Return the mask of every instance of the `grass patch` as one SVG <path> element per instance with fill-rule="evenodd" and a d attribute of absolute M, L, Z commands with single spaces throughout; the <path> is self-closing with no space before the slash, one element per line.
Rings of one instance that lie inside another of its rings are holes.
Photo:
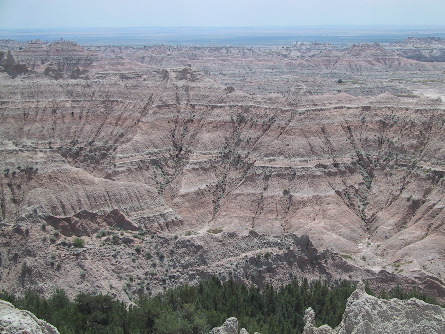
<path fill-rule="evenodd" d="M 215 228 L 207 230 L 208 233 L 217 234 L 221 233 L 222 232 L 224 231 L 220 228 Z"/>

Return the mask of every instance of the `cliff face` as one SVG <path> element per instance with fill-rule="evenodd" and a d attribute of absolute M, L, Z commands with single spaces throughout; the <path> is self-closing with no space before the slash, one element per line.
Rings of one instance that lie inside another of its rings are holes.
<path fill-rule="evenodd" d="M 221 243 L 248 236 L 256 240 L 250 248 L 236 253 L 236 263 L 244 254 L 250 259 L 254 250 L 263 250 L 262 241 L 283 236 L 283 246 L 291 235 L 308 235 L 313 245 L 320 253 L 329 248 L 342 265 L 323 268 L 325 277 L 405 275 L 402 281 L 415 278 L 429 291 L 444 296 L 444 239 L 445 111 L 440 95 L 442 84 L 437 78 L 445 68 L 442 63 L 427 64 L 405 59 L 378 46 L 355 46 L 347 50 L 319 50 L 293 49 L 277 51 L 240 48 L 84 48 L 61 40 L 55 44 L 33 43 L 12 55 L 33 70 L 14 79 L 0 72 L 0 167 L 2 248 L 0 273 L 4 284 L 18 291 L 33 284 L 44 291 L 54 288 L 49 282 L 68 273 L 76 283 L 63 285 L 74 292 L 86 280 L 92 290 L 111 291 L 126 284 L 124 273 L 133 273 L 140 280 L 129 282 L 130 298 L 134 291 L 148 289 L 143 279 L 152 272 L 158 289 L 194 279 L 211 267 L 208 262 L 196 264 L 196 274 L 191 276 L 175 273 L 183 269 L 176 258 L 176 242 L 190 240 L 203 245 L 203 252 L 210 253 L 206 240 L 221 232 Z M 166 250 L 171 253 L 171 266 L 145 258 Z M 70 247 L 75 237 L 83 237 L 87 246 L 79 251 Z M 58 78 L 45 73 L 46 69 L 57 65 L 61 72 Z M 105 267 L 98 270 L 94 264 L 99 258 Z M 81 74 L 75 78 L 69 75 L 78 67 Z M 85 280 L 75 273 L 88 270 Z M 116 269 L 115 260 L 123 263 Z"/>
<path fill-rule="evenodd" d="M 59 334 L 58 330 L 53 326 L 44 321 L 39 319 L 34 316 L 31 312 L 17 309 L 11 304 L 5 301 L 0 300 L 0 329 L 1 333 L 6 334 L 28 333 L 29 334 Z"/>
<path fill-rule="evenodd" d="M 339 326 L 333 329 L 326 325 L 317 328 L 314 325 L 314 312 L 310 307 L 305 314 L 305 326 L 303 334 L 389 334 L 396 333 L 417 334 L 426 333 L 437 334 L 445 332 L 445 310 L 439 306 L 428 304 L 415 298 L 405 301 L 396 299 L 386 300 L 379 299 L 369 295 L 364 290 L 364 286 L 360 286 L 351 296 L 348 300 L 345 312 L 342 321 Z"/>

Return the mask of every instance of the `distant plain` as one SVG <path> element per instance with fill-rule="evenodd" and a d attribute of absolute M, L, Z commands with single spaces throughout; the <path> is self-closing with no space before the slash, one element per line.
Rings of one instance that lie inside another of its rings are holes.
<path fill-rule="evenodd" d="M 26 41 L 38 39 L 51 42 L 61 38 L 75 41 L 81 45 L 96 46 L 104 45 L 119 46 L 139 46 L 160 44 L 171 45 L 198 46 L 224 46 L 269 47 L 280 47 L 289 46 L 296 42 L 310 42 L 331 43 L 337 45 L 350 45 L 356 43 L 371 43 L 375 42 L 386 43 L 403 40 L 409 37 L 445 37 L 445 26 L 322 26 L 305 26 L 303 27 L 229 27 L 225 28 L 219 27 L 214 28 L 192 27 L 138 28 L 90 28 L 36 29 L 22 29 L 0 30 L 0 39 L 12 39 L 20 41 Z"/>

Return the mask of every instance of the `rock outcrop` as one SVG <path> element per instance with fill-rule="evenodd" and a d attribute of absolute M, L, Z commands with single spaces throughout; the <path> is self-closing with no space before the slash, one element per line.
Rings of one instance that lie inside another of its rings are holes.
<path fill-rule="evenodd" d="M 228 319 L 227 319 L 222 326 L 214 328 L 211 330 L 210 334 L 238 334 L 238 321 L 236 318 L 232 317 Z"/>
<path fill-rule="evenodd" d="M 439 306 L 429 304 L 414 298 L 407 300 L 394 299 L 388 300 L 381 299 L 368 295 L 365 291 L 364 286 L 362 283 L 348 300 L 342 321 L 339 326 L 334 329 L 326 325 L 319 327 L 315 327 L 315 314 L 311 307 L 305 311 L 305 326 L 303 334 L 391 334 L 395 333 L 414 334 L 441 334 L 445 333 L 445 310 Z"/>
<path fill-rule="evenodd" d="M 16 334 L 20 333 L 33 334 L 59 334 L 58 330 L 53 326 L 42 320 L 37 318 L 35 315 L 28 311 L 24 310 L 20 310 L 14 307 L 11 303 L 1 300 L 0 301 L 0 333 L 5 334 Z"/>
<path fill-rule="evenodd" d="M 232 317 L 228 319 L 227 319 L 222 326 L 218 327 L 212 329 L 209 334 L 249 334 L 245 328 L 241 328 L 238 332 L 238 322 L 237 318 L 233 317 Z M 257 333 L 255 332 L 255 334 L 259 334 Z"/>

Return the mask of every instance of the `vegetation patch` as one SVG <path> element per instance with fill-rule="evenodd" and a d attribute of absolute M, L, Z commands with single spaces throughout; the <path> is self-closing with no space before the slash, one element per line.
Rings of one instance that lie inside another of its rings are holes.
<path fill-rule="evenodd" d="M 74 300 L 70 300 L 63 290 L 56 291 L 49 299 L 42 298 L 37 292 L 27 291 L 24 297 L 17 298 L 5 292 L 0 293 L 0 298 L 10 302 L 20 309 L 25 309 L 57 327 L 61 334 L 120 333 L 155 333 L 166 334 L 181 333 L 188 334 L 209 332 L 211 328 L 219 326 L 228 318 L 234 316 L 238 318 L 240 325 L 250 332 L 291 334 L 302 333 L 304 325 L 303 317 L 305 309 L 312 306 L 316 314 L 317 325 L 325 323 L 333 327 L 339 324 L 345 309 L 347 299 L 355 288 L 351 283 L 346 281 L 338 282 L 331 287 L 319 281 L 294 281 L 278 290 L 268 285 L 262 290 L 242 284 L 238 284 L 231 280 L 223 283 L 217 277 L 201 282 L 198 286 L 192 287 L 186 285 L 167 291 L 163 294 L 151 297 L 142 293 L 135 304 L 127 308 L 125 304 L 106 295 L 92 295 L 81 293 Z M 400 288 L 396 288 L 388 292 L 383 292 L 381 297 L 407 299 L 415 297 L 431 303 L 433 300 L 415 291 L 408 293 Z M 85 277 L 86 272 L 82 271 L 80 275 Z M 157 274 L 153 271 L 150 275 Z M 134 278 L 129 276 L 130 281 Z"/>
<path fill-rule="evenodd" d="M 81 238 L 76 237 L 73 242 L 73 246 L 76 248 L 80 248 L 84 247 L 85 241 Z"/>
<path fill-rule="evenodd" d="M 217 234 L 221 233 L 222 232 L 224 231 L 220 228 L 215 228 L 207 230 L 208 233 Z"/>

